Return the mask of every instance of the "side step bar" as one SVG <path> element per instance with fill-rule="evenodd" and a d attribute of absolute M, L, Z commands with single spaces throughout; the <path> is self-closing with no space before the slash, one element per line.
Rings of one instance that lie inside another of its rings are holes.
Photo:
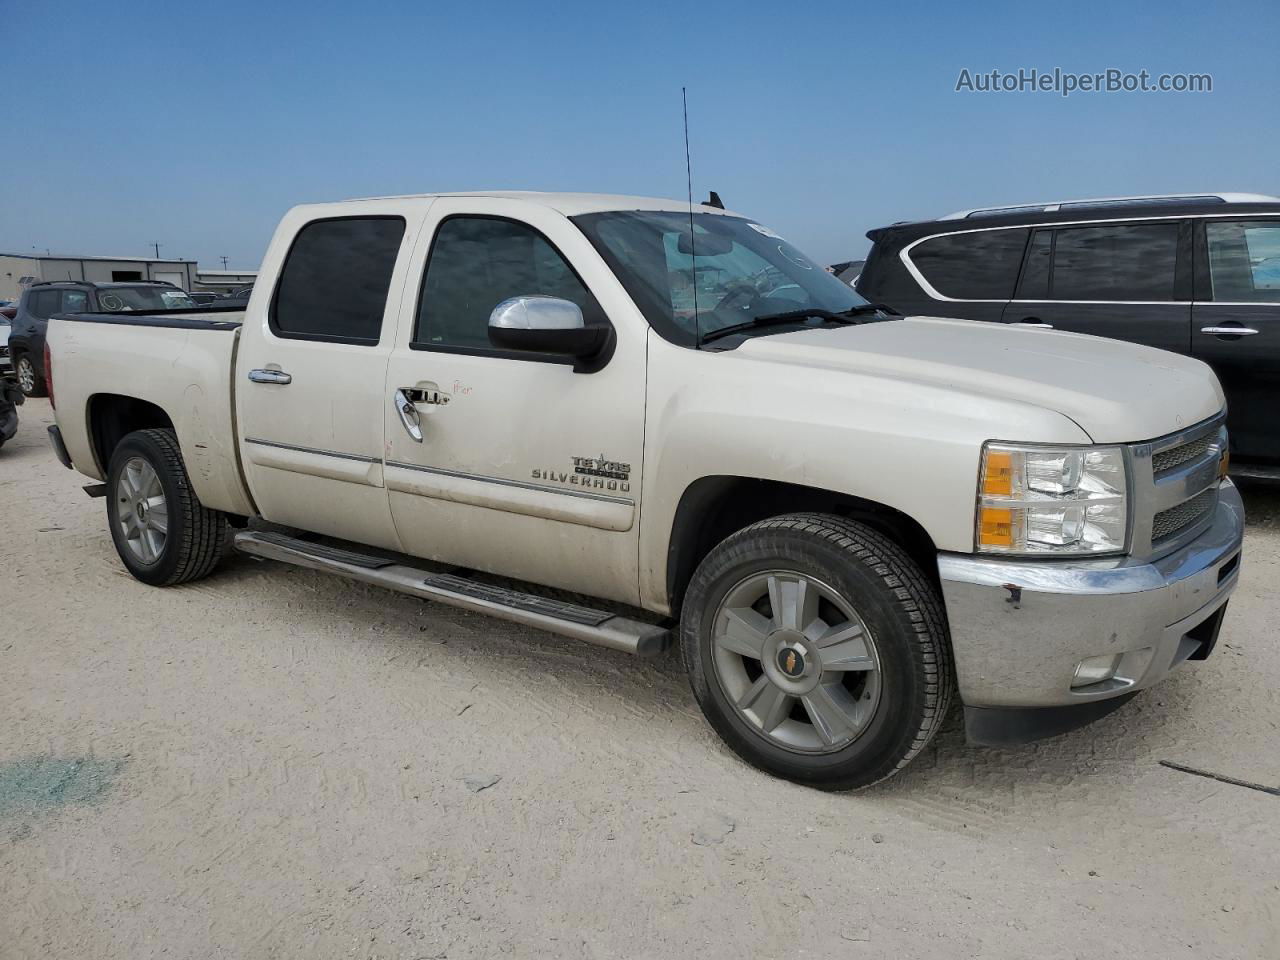
<path fill-rule="evenodd" d="M 327 546 L 269 531 L 243 531 L 234 535 L 234 548 L 243 553 L 339 575 L 401 593 L 439 602 L 644 657 L 656 656 L 670 643 L 670 631 L 662 627 L 574 604 L 481 583 L 450 574 L 436 574 L 373 555 Z"/>

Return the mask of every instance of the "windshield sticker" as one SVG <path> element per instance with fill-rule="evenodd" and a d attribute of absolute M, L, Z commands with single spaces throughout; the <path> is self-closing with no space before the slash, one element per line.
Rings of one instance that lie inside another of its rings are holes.
<path fill-rule="evenodd" d="M 748 222 L 748 226 L 760 234 L 771 239 L 782 240 L 782 237 L 768 228 L 753 222 Z"/>
<path fill-rule="evenodd" d="M 782 256 L 804 269 L 808 270 L 812 270 L 814 265 L 804 257 L 797 252 L 791 252 L 787 250 L 784 242 L 778 245 L 778 251 Z"/>

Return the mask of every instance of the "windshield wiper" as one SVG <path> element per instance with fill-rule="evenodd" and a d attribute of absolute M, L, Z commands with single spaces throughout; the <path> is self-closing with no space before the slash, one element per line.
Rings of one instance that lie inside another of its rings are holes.
<path fill-rule="evenodd" d="M 867 304 L 853 307 L 843 311 L 831 311 L 820 308 L 806 308 L 758 316 L 750 320 L 709 331 L 701 336 L 701 342 L 706 343 L 731 335 L 749 332 L 759 328 L 798 322 L 810 319 L 819 319 L 829 322 L 854 323 L 856 317 L 864 314 L 878 312 L 884 308 L 877 304 Z"/>
<path fill-rule="evenodd" d="M 898 315 L 898 312 L 885 304 L 876 302 L 869 302 L 841 312 L 840 316 L 856 316 L 877 313 L 884 313 L 892 315 Z"/>

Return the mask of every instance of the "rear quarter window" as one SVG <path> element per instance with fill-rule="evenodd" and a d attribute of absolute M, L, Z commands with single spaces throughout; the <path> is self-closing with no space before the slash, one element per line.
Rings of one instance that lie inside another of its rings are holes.
<path fill-rule="evenodd" d="M 915 245 L 908 253 L 910 260 L 934 289 L 944 296 L 957 299 L 984 300 L 1008 300 L 1012 297 L 1029 232 L 1026 228 L 1011 228 L 945 235 L 929 238 Z"/>

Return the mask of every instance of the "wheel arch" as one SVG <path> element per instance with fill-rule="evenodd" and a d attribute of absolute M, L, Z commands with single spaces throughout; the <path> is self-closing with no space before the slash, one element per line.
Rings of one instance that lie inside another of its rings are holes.
<path fill-rule="evenodd" d="M 734 533 L 758 521 L 783 514 L 802 511 L 830 513 L 859 521 L 888 537 L 904 549 L 934 586 L 938 586 L 937 549 L 932 538 L 920 523 L 902 511 L 882 503 L 844 493 L 798 484 L 731 475 L 713 475 L 697 479 L 684 490 L 674 514 L 667 552 L 666 588 L 672 616 L 678 616 L 687 586 L 699 564 L 716 545 Z"/>
<path fill-rule="evenodd" d="M 96 464 L 102 476 L 106 476 L 114 450 L 121 440 L 130 433 L 145 429 L 174 429 L 174 423 L 167 412 L 152 402 L 124 395 L 104 393 L 91 395 L 87 402 L 87 420 L 90 444 Z"/>

